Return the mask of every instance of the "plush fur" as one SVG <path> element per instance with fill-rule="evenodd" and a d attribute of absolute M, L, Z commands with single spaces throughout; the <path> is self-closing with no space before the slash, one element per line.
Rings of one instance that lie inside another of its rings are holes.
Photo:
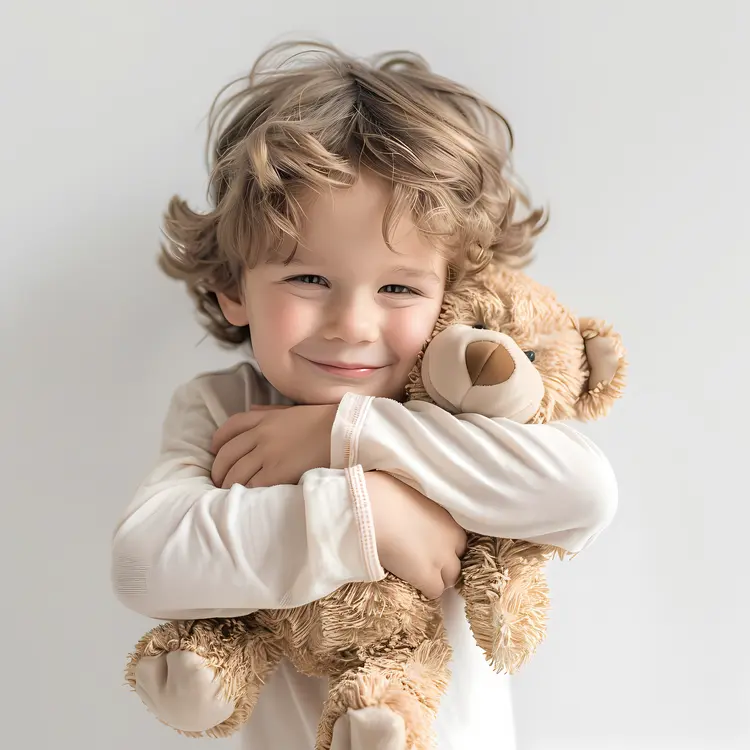
<path fill-rule="evenodd" d="M 260 611 L 246 617 L 163 623 L 142 637 L 129 660 L 125 676 L 132 687 L 137 688 L 137 668 L 142 659 L 187 651 L 199 656 L 220 686 L 220 699 L 228 705 L 229 718 L 211 727 L 174 726 L 185 735 L 222 737 L 232 734 L 249 718 L 265 680 L 283 657 L 304 674 L 330 678 L 330 688 L 318 729 L 317 750 L 330 748 L 335 721 L 350 709 L 384 705 L 403 717 L 406 728 L 406 746 L 411 750 L 433 748 L 432 723 L 449 680 L 450 647 L 446 637 L 439 601 L 429 601 L 411 586 L 389 574 L 377 583 L 346 585 L 325 598 L 294 610 Z M 407 388 L 408 399 L 437 400 L 434 385 L 426 383 L 422 369 L 429 356 L 429 345 L 448 329 L 474 341 L 505 333 L 533 364 L 528 377 L 539 378 L 539 403 L 526 422 L 541 423 L 571 418 L 587 420 L 604 416 L 624 389 L 625 357 L 620 337 L 607 324 L 590 318 L 576 318 L 551 292 L 522 273 L 491 267 L 470 283 L 448 293 L 439 319 L 412 372 Z M 528 660 L 544 637 L 549 603 L 544 567 L 551 557 L 564 554 L 561 549 L 515 540 L 505 540 L 470 534 L 459 586 L 473 633 L 493 669 L 513 673 Z M 502 390 L 489 358 L 495 343 L 489 342 L 485 361 L 467 367 L 480 384 L 467 389 L 487 398 L 487 413 L 493 410 L 492 392 L 507 394 L 515 381 L 508 380 Z M 191 685 L 182 685 L 181 701 L 190 700 Z M 196 690 L 205 689 L 205 682 L 196 683 Z"/>

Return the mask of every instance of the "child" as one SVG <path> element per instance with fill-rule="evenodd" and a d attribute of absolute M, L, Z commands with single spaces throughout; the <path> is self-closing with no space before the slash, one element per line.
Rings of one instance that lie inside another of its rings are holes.
<path fill-rule="evenodd" d="M 525 200 L 508 176 L 507 124 L 491 106 L 464 88 L 431 72 L 421 58 L 385 56 L 370 65 L 325 47 L 275 68 L 270 62 L 281 47 L 261 58 L 246 83 L 212 112 L 213 158 L 211 210 L 201 215 L 174 198 L 167 211 L 163 270 L 186 283 L 209 332 L 226 345 L 252 345 L 252 358 L 226 371 L 201 375 L 176 390 L 165 424 L 161 456 L 115 531 L 112 580 L 123 604 L 148 617 L 184 619 L 241 615 L 260 609 L 293 607 L 316 600 L 348 582 L 379 580 L 387 569 L 443 603 L 454 656 L 452 681 L 436 721 L 439 750 L 514 745 L 508 683 L 490 670 L 473 641 L 455 590 L 466 530 L 557 545 L 573 552 L 583 550 L 611 520 L 618 499 L 610 464 L 590 441 L 565 425 L 524 425 L 467 414 L 453 417 L 437 407 L 414 409 L 402 402 L 407 377 L 439 314 L 443 292 L 492 261 L 525 263 L 543 222 L 539 210 L 519 219 L 515 207 Z M 247 749 L 311 750 L 326 687 L 283 664 L 266 684 L 242 738 Z M 210 671 L 177 661 L 169 664 L 145 663 L 137 677 L 139 694 L 157 715 L 177 716 L 187 731 L 207 728 L 220 699 L 194 706 L 195 681 L 210 682 Z M 346 750 L 363 718 L 353 711 L 337 723 L 334 750 Z M 379 725 L 400 749 L 398 719 L 380 708 Z"/>

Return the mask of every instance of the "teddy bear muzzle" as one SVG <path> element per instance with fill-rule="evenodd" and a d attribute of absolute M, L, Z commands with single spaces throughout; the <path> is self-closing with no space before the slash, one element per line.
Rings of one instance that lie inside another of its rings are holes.
<path fill-rule="evenodd" d="M 422 377 L 425 389 L 438 406 L 452 413 L 471 413 L 494 417 L 501 416 L 520 423 L 528 422 L 537 412 L 544 396 L 544 385 L 541 376 L 529 357 L 511 337 L 499 331 L 475 328 L 461 324 L 454 324 L 444 329 L 431 340 L 424 353 L 422 369 Z"/>

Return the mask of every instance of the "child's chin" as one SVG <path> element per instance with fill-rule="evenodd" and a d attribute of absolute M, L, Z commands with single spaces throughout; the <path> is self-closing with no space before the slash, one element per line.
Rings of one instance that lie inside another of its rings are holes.
<path fill-rule="evenodd" d="M 350 384 L 344 383 L 336 385 L 311 389 L 302 395 L 305 399 L 298 399 L 298 403 L 317 404 L 339 404 L 346 394 L 354 394 L 362 396 L 383 397 L 401 401 L 404 397 L 404 390 L 383 384 L 352 381 Z"/>

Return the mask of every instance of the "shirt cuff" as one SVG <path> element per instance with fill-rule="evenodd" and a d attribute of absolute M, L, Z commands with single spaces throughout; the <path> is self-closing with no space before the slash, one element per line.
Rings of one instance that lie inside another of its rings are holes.
<path fill-rule="evenodd" d="M 362 466 L 357 465 L 346 469 L 345 473 L 347 478 L 355 520 L 359 531 L 361 548 L 368 582 L 381 580 L 385 575 L 385 571 L 379 561 L 374 527 L 369 496 L 367 490 Z"/>
<path fill-rule="evenodd" d="M 358 457 L 359 437 L 372 401 L 374 397 L 351 393 L 346 393 L 339 404 L 331 433 L 331 469 L 345 469 L 356 466 L 359 462 Z"/>

